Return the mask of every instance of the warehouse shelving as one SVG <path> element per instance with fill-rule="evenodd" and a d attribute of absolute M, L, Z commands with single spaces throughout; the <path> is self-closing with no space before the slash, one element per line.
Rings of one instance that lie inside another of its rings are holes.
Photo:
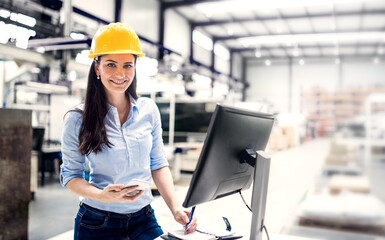
<path fill-rule="evenodd" d="M 385 154 L 383 150 L 385 147 L 385 126 L 384 122 L 385 118 L 385 93 L 374 93 L 369 95 L 365 103 L 365 114 L 366 118 L 365 125 L 366 132 L 365 145 L 365 163 L 367 164 L 371 161 L 378 158 L 383 159 L 385 158 Z M 373 148 L 379 148 L 379 152 L 373 155 Z"/>
<path fill-rule="evenodd" d="M 314 88 L 303 92 L 302 97 L 302 111 L 307 113 L 307 120 L 313 122 L 313 125 L 317 126 L 317 136 L 332 135 L 337 130 L 351 121 L 354 117 L 365 114 L 364 106 L 367 98 L 370 94 L 376 93 L 385 94 L 385 88 L 381 87 L 379 88 L 368 88 L 364 89 L 358 88 L 330 90 L 319 88 Z M 380 105 L 374 105 L 370 108 L 377 111 L 385 109 L 385 107 Z"/>

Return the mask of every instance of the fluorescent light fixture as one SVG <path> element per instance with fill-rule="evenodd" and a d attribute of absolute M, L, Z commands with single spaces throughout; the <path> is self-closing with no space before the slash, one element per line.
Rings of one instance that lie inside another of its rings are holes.
<path fill-rule="evenodd" d="M 75 40 L 81 40 L 85 39 L 85 35 L 81 33 L 72 32 L 70 35 L 71 38 Z"/>
<path fill-rule="evenodd" d="M 225 60 L 229 60 L 230 58 L 230 53 L 227 48 L 224 47 L 220 44 L 216 43 L 214 46 L 214 53 L 218 56 Z"/>
<path fill-rule="evenodd" d="M 45 48 L 43 47 L 39 47 L 35 49 L 37 50 L 36 51 L 40 53 L 45 53 Z"/>
<path fill-rule="evenodd" d="M 6 44 L 9 40 L 11 38 L 16 39 L 16 47 L 22 48 L 26 49 L 28 45 L 28 40 L 32 35 L 32 37 L 36 35 L 36 32 L 32 30 L 22 27 L 17 26 L 13 24 L 5 24 L 4 22 L 0 22 L 0 33 L 1 31 L 0 38 L 0 43 Z"/>
<path fill-rule="evenodd" d="M 18 22 L 22 24 L 26 25 L 30 27 L 34 27 L 36 24 L 36 19 L 34 18 L 23 14 L 17 13 L 12 12 L 10 15 L 10 19 L 13 21 Z"/>
<path fill-rule="evenodd" d="M 26 86 L 33 89 L 37 92 L 44 93 L 49 93 L 64 94 L 68 94 L 69 89 L 65 86 L 56 85 L 52 84 L 41 83 L 37 82 L 28 81 L 27 83 L 26 81 Z"/>
<path fill-rule="evenodd" d="M 89 53 L 89 50 L 82 50 L 81 53 L 78 53 L 75 59 L 76 62 L 79 63 L 87 65 L 91 65 L 91 64 L 93 60 L 88 57 Z"/>
<path fill-rule="evenodd" d="M 0 17 L 6 18 L 10 17 L 11 13 L 10 11 L 4 9 L 0 9 Z"/>
<path fill-rule="evenodd" d="M 268 58 L 265 62 L 266 67 L 267 66 L 270 66 L 271 64 L 271 62 Z"/>
<path fill-rule="evenodd" d="M 73 82 L 76 80 L 77 76 L 77 75 L 76 71 L 72 70 L 73 71 L 70 71 L 68 75 L 68 79 Z"/>
<path fill-rule="evenodd" d="M 271 0 L 267 1 L 257 0 L 230 0 L 226 1 L 222 1 L 220 5 L 215 2 L 202 3 L 195 5 L 197 9 L 207 15 L 208 14 L 214 15 L 214 14 L 226 12 L 240 12 L 253 10 L 266 12 L 272 9 L 299 8 L 298 7 L 324 6 L 332 6 L 335 4 L 347 4 L 351 3 L 364 2 L 364 0 L 325 0 L 321 1 L 299 0 Z M 379 1 L 377 0 L 365 0 L 365 2 L 374 1 Z"/>
<path fill-rule="evenodd" d="M 337 42 L 346 42 L 367 41 L 371 41 L 376 40 L 380 41 L 385 39 L 385 32 L 353 32 L 349 33 L 329 33 L 309 34 L 277 35 L 271 35 L 252 37 L 239 38 L 242 44 L 246 44 L 250 46 L 255 46 L 279 44 L 289 44 L 296 45 L 304 43 L 330 43 L 334 44 Z"/>
<path fill-rule="evenodd" d="M 212 51 L 213 47 L 213 43 L 212 39 L 205 35 L 199 31 L 198 30 L 194 30 L 193 33 L 193 42 L 200 46 L 201 47 L 209 51 Z"/>

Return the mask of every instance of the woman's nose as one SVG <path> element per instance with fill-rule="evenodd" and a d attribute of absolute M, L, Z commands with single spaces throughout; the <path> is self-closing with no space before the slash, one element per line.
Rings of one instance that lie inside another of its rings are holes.
<path fill-rule="evenodd" d="M 115 73 L 115 75 L 120 77 L 124 77 L 124 73 L 125 75 L 124 70 L 122 67 L 118 67 Z"/>

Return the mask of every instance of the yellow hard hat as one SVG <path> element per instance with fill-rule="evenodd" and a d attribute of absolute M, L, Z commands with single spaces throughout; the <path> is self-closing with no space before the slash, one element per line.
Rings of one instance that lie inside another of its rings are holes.
<path fill-rule="evenodd" d="M 142 52 L 138 36 L 134 31 L 129 25 L 122 23 L 111 23 L 108 25 L 101 27 L 96 33 L 93 38 L 90 51 L 89 58 L 95 58 L 96 56 L 108 54 L 121 54 L 125 53 L 137 55 L 139 57 L 146 55 Z"/>

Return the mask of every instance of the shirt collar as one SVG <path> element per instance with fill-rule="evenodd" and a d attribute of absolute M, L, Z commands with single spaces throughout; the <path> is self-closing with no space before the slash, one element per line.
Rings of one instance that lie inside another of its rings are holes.
<path fill-rule="evenodd" d="M 129 94 L 130 100 L 132 106 L 133 112 L 134 110 L 138 112 L 139 112 L 139 109 L 137 104 L 137 100 L 130 95 L 132 94 Z M 113 106 L 107 102 L 107 103 L 109 110 L 109 111 L 113 108 L 117 108 Z"/>
<path fill-rule="evenodd" d="M 130 95 L 132 94 L 128 95 L 130 96 L 130 100 L 132 105 L 132 109 L 137 111 L 138 113 L 139 111 L 139 109 L 137 104 L 137 100 Z"/>

